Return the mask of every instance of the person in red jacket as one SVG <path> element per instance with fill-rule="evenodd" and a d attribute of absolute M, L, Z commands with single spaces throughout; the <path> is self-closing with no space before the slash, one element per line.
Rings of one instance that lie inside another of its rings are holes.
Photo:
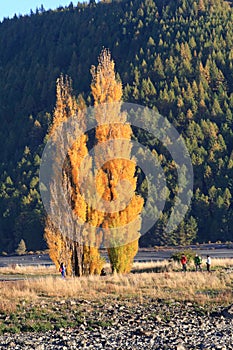
<path fill-rule="evenodd" d="M 185 273 L 187 270 L 187 259 L 185 255 L 182 255 L 181 259 L 182 269 Z"/>

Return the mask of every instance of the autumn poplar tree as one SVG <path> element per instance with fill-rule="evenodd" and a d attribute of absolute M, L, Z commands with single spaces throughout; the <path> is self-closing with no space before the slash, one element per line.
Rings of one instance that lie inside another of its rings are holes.
<path fill-rule="evenodd" d="M 69 120 L 69 123 L 73 123 L 72 130 L 79 129 L 83 130 L 85 125 L 85 104 L 81 97 L 77 102 L 72 93 L 72 83 L 70 78 L 61 76 L 57 81 L 57 98 L 53 122 L 48 136 L 54 140 L 56 145 L 55 158 L 65 159 L 64 165 L 62 169 L 53 167 L 54 182 L 58 177 L 56 172 L 62 172 L 63 189 L 60 195 L 56 189 L 55 183 L 51 184 L 50 192 L 51 200 L 51 210 L 56 213 L 56 223 L 48 216 L 46 221 L 45 236 L 49 249 L 49 253 L 57 268 L 62 261 L 66 266 L 68 275 L 72 275 L 80 276 L 84 274 L 100 274 L 103 264 L 103 260 L 100 256 L 96 242 L 96 237 L 92 235 L 92 232 L 85 230 L 85 223 L 91 223 L 94 221 L 93 225 L 97 225 L 96 214 L 88 204 L 87 198 L 81 192 L 79 181 L 79 172 L 80 166 L 83 160 L 88 153 L 87 144 L 87 135 L 82 133 L 76 139 L 75 134 L 71 136 L 69 132 L 56 133 L 56 129 Z M 85 171 L 87 178 L 92 176 L 91 171 L 92 166 L 91 162 L 85 162 L 86 167 Z M 68 155 L 64 147 L 70 137 L 72 138 L 71 146 L 68 150 Z"/>
<path fill-rule="evenodd" d="M 130 141 L 132 134 L 131 126 L 127 122 L 126 115 L 121 112 L 122 86 L 121 82 L 117 79 L 114 68 L 114 63 L 108 50 L 104 49 L 100 54 L 98 66 L 91 69 L 92 79 L 91 89 L 94 98 L 95 116 L 97 122 L 96 133 L 97 144 L 99 145 L 110 142 L 110 147 L 107 143 L 105 147 L 106 152 L 97 152 L 95 159 L 97 171 L 96 178 L 97 190 L 103 200 L 109 204 L 113 203 L 115 207 L 114 211 L 106 211 L 101 225 L 105 233 L 104 241 L 108 243 L 108 253 L 111 265 L 113 271 L 125 273 L 130 272 L 134 257 L 138 250 L 138 242 L 141 223 L 139 213 L 140 215 L 143 205 L 143 198 L 135 194 L 136 189 L 135 162 L 131 155 L 131 151 L 132 145 Z M 126 200 L 126 194 L 129 194 L 129 199 L 127 205 L 123 205 Z M 113 141 L 113 147 L 111 147 L 111 141 Z M 109 160 L 105 161 L 109 156 Z"/>
<path fill-rule="evenodd" d="M 62 262 L 66 265 L 68 274 L 80 276 L 84 274 L 100 274 L 103 266 L 103 260 L 100 255 L 99 248 L 103 242 L 107 242 L 108 252 L 112 270 L 118 272 L 129 272 L 138 249 L 138 242 L 141 224 L 140 215 L 143 205 L 143 199 L 136 193 L 135 161 L 131 155 L 132 142 L 131 142 L 132 130 L 125 113 L 121 113 L 122 86 L 115 73 L 113 61 L 108 50 L 102 50 L 97 68 L 93 66 L 91 70 L 93 78 L 91 88 L 94 99 L 94 114 L 97 122 L 97 126 L 95 131 L 97 146 L 103 146 L 110 141 L 114 145 L 105 147 L 105 151 L 95 152 L 94 159 L 88 157 L 87 136 L 84 132 L 79 137 L 71 136 L 69 132 L 56 133 L 57 129 L 68 121 L 75 123 L 71 129 L 85 130 L 86 110 L 85 105 L 82 99 L 76 100 L 72 93 L 72 83 L 70 78 L 61 76 L 57 82 L 57 98 L 53 123 L 48 136 L 55 140 L 56 147 L 55 158 L 60 159 L 65 159 L 65 163 L 53 169 L 56 180 L 57 172 L 62 172 L 62 183 L 63 189 L 60 194 L 56 190 L 56 184 L 52 183 L 50 188 L 51 198 L 51 205 L 57 214 L 55 224 L 48 216 L 45 231 L 45 236 L 50 252 L 50 256 L 57 266 Z M 64 149 L 64 145 L 69 143 L 69 150 Z M 93 170 L 93 161 L 97 170 Z M 73 122 L 72 116 L 77 116 Z M 83 191 L 83 184 L 87 191 Z M 103 206 L 102 201 L 108 206 Z M 70 144 L 70 137 L 73 138 Z M 108 208 L 115 208 L 109 211 Z"/>
<path fill-rule="evenodd" d="M 72 260 L 72 250 L 71 241 L 64 237 L 62 230 L 62 227 L 66 226 L 67 233 L 72 229 L 69 221 L 65 220 L 64 216 L 66 212 L 64 198 L 59 198 L 56 189 L 55 183 L 54 182 L 50 184 L 50 211 L 56 211 L 56 225 L 49 216 L 47 216 L 44 236 L 48 246 L 50 257 L 57 267 L 57 269 L 62 261 L 65 265 L 67 270 L 67 274 L 71 275 L 73 271 Z M 56 106 L 54 112 L 53 124 L 51 126 L 48 135 L 57 145 L 55 152 L 57 153 L 56 157 L 66 157 L 62 145 L 64 140 L 56 140 L 57 136 L 55 131 L 59 127 L 68 119 L 72 112 L 74 101 L 72 99 L 71 92 L 72 88 L 70 79 L 62 75 L 57 79 L 56 92 Z M 58 171 L 62 171 L 66 184 L 63 183 L 63 187 L 66 191 L 66 197 L 70 197 L 70 191 L 67 192 L 68 176 L 64 176 L 64 169 L 58 169 Z M 52 168 L 54 175 L 54 181 L 56 181 L 57 174 L 56 173 L 57 169 L 54 167 Z M 62 135 L 64 138 L 66 135 Z"/>

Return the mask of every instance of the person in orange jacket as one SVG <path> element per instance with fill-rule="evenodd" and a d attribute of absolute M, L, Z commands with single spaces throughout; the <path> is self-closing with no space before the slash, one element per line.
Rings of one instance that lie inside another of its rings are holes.
<path fill-rule="evenodd" d="M 187 270 L 187 259 L 185 255 L 182 255 L 181 259 L 182 269 L 185 273 Z"/>

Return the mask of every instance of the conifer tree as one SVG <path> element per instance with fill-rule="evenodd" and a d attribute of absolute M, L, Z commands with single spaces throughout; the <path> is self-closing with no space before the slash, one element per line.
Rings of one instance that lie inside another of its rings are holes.
<path fill-rule="evenodd" d="M 22 239 L 21 239 L 16 250 L 16 254 L 21 255 L 25 254 L 26 252 L 26 245 L 24 240 Z"/>
<path fill-rule="evenodd" d="M 105 238 L 110 244 L 108 249 L 108 253 L 111 265 L 113 271 L 125 273 L 130 271 L 132 266 L 133 260 L 138 250 L 138 243 L 140 226 L 141 224 L 139 216 L 143 205 L 143 199 L 139 196 L 135 194 L 136 187 L 135 164 L 131 158 L 131 148 L 130 141 L 132 133 L 131 127 L 126 121 L 126 116 L 121 111 L 122 86 L 121 82 L 117 79 L 114 68 L 114 63 L 108 50 L 104 49 L 101 53 L 98 66 L 91 69 L 92 77 L 93 78 L 91 88 L 94 99 L 95 111 L 95 115 L 98 125 L 96 129 L 96 138 L 99 144 L 112 140 L 117 140 L 118 153 L 113 147 L 112 152 L 112 159 L 103 163 L 104 155 L 101 160 L 100 154 L 96 154 L 96 163 L 98 171 L 97 180 L 98 191 L 102 194 L 102 198 L 110 203 L 116 201 L 120 204 L 125 199 L 120 197 L 126 193 L 131 193 L 131 202 L 122 210 L 111 212 L 106 212 L 101 226 L 105 229 Z M 120 150 L 121 158 L 119 158 L 119 152 Z M 103 114 L 103 107 L 105 112 Z"/>

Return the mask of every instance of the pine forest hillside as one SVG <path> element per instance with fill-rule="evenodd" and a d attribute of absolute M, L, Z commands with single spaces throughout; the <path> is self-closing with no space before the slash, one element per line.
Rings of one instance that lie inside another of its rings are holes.
<path fill-rule="evenodd" d="M 0 251 L 13 252 L 22 238 L 25 242 L 28 250 L 44 249 L 46 245 L 43 238 L 44 226 L 44 214 L 39 191 L 39 171 L 40 159 L 46 140 L 48 128 L 51 124 L 56 95 L 56 80 L 62 73 L 71 77 L 76 96 L 81 94 L 89 106 L 93 104 L 90 86 L 91 82 L 90 68 L 95 63 L 103 46 L 110 50 L 123 85 L 124 101 L 140 104 L 157 110 L 169 119 L 185 139 L 194 166 L 194 194 L 190 211 L 173 235 L 166 236 L 163 231 L 173 199 L 175 188 L 173 163 L 160 144 L 136 129 L 134 137 L 161 155 L 161 161 L 171 192 L 167 205 L 168 209 L 156 224 L 140 241 L 141 246 L 150 246 L 164 244 L 184 244 L 192 242 L 227 241 L 233 240 L 233 14 L 231 3 L 221 0 L 113 0 L 105 1 L 73 4 L 55 11 L 44 11 L 43 6 L 31 15 L 5 19 L 0 25 L 0 120 L 1 124 L 0 135 L 1 178 L 0 187 Z M 142 183 L 138 190 L 143 195 L 146 191 Z"/>

